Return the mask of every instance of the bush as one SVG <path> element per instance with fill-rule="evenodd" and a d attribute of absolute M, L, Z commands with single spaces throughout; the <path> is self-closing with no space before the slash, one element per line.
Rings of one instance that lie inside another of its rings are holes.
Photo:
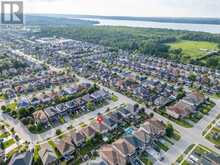
<path fill-rule="evenodd" d="M 172 125 L 172 124 L 169 123 L 166 128 L 166 135 L 169 137 L 173 137 L 174 133 L 174 129 Z"/>
<path fill-rule="evenodd" d="M 60 129 L 59 129 L 56 130 L 56 134 L 57 136 L 63 133 L 62 132 Z"/>

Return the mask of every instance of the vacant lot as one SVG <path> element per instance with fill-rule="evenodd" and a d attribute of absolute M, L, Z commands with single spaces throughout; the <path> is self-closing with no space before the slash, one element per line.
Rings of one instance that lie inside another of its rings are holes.
<path fill-rule="evenodd" d="M 194 41 L 182 40 L 168 45 L 172 46 L 171 47 L 171 50 L 181 48 L 183 51 L 183 57 L 190 57 L 192 59 L 197 59 L 206 56 L 208 52 L 215 50 L 218 50 L 217 45 L 216 43 L 201 41 Z"/>

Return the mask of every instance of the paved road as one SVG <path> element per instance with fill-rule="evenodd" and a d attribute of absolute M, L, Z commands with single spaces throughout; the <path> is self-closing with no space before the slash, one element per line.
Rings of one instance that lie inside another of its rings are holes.
<path fill-rule="evenodd" d="M 195 124 L 193 128 L 184 128 L 171 121 L 164 117 L 159 115 L 160 114 L 155 113 L 150 109 L 145 110 L 149 113 L 152 112 L 155 114 L 155 117 L 165 122 L 169 122 L 173 125 L 175 129 L 179 131 L 181 135 L 181 140 L 179 141 L 173 146 L 165 154 L 165 160 L 162 162 L 158 161 L 154 164 L 159 165 L 165 165 L 172 164 L 176 160 L 179 155 L 183 153 L 188 146 L 192 144 L 202 144 L 218 153 L 220 153 L 220 151 L 213 146 L 215 145 L 211 143 L 205 139 L 202 135 L 202 131 L 207 127 L 209 123 L 215 119 L 219 113 L 220 105 L 220 100 L 213 100 L 216 104 L 216 105 L 211 112 L 210 112 L 208 116 L 204 116 L 197 124 Z M 34 143 L 39 142 L 45 140 L 50 137 L 54 136 L 55 130 L 55 129 L 50 130 L 42 134 L 38 135 L 34 135 L 27 131 L 24 127 L 20 128 L 19 122 L 17 122 L 18 126 L 16 127 L 16 131 L 23 133 L 25 137 L 29 136 L 30 140 Z M 110 92 L 110 93 L 114 93 L 119 99 L 120 100 L 116 103 L 108 105 L 111 109 L 115 106 L 117 106 L 122 103 L 129 103 L 133 104 L 136 103 L 136 102 L 126 96 L 123 95 L 110 89 L 105 87 L 100 84 L 98 84 L 100 87 Z M 108 107 L 105 107 L 100 109 L 83 116 L 77 119 L 72 121 L 71 123 L 73 126 L 79 124 L 79 122 L 83 122 L 87 123 L 89 119 L 97 115 L 98 112 L 103 112 Z M 16 55 L 22 56 L 32 61 L 40 64 L 45 63 L 34 58 L 29 55 L 26 55 L 21 52 L 16 50 L 16 51 L 12 50 Z M 61 71 L 64 69 L 60 68 L 56 68 L 47 64 L 46 65 L 51 69 L 57 71 Z M 82 82 L 88 82 L 93 83 L 93 82 L 81 77 L 77 76 L 78 79 Z M 66 125 L 59 126 L 60 129 L 66 128 L 68 124 L 64 124 Z"/>
<path fill-rule="evenodd" d="M 193 128 L 185 128 L 181 127 L 174 123 L 172 123 L 176 129 L 180 132 L 181 136 L 181 140 L 179 141 L 173 146 L 171 148 L 165 155 L 165 161 L 162 162 L 158 161 L 154 164 L 159 165 L 166 165 L 175 162 L 179 155 L 183 154 L 183 153 L 187 148 L 189 145 L 194 144 L 201 144 L 207 147 L 220 154 L 220 150 L 216 149 L 213 143 L 212 143 L 205 139 L 202 135 L 202 133 L 210 123 L 212 121 L 218 116 L 220 107 L 220 100 L 213 100 L 216 104 L 216 106 L 210 112 L 208 116 L 204 116 L 197 124 L 195 124 Z M 165 120 L 167 119 L 162 119 L 162 117 L 160 117 L 160 119 Z"/>

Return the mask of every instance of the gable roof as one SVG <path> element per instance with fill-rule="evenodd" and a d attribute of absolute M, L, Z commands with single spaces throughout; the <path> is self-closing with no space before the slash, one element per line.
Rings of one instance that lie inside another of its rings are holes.
<path fill-rule="evenodd" d="M 108 128 L 103 124 L 99 124 L 95 122 L 92 122 L 90 126 L 96 130 L 96 131 L 100 133 L 108 131 Z"/>
<path fill-rule="evenodd" d="M 44 165 L 46 165 L 56 161 L 56 159 L 57 159 L 55 154 L 51 148 L 46 142 L 45 144 L 44 144 L 40 146 L 39 155 L 40 156 L 42 161 Z"/>
<path fill-rule="evenodd" d="M 118 161 L 122 158 L 121 157 L 118 153 L 113 147 L 114 146 L 107 144 L 109 145 L 105 145 L 101 147 L 99 153 L 100 151 L 100 155 L 102 159 L 103 159 L 110 165 L 120 164 L 120 161 Z"/>
<path fill-rule="evenodd" d="M 158 120 L 154 119 L 149 119 L 151 120 L 147 120 L 142 126 L 143 129 L 147 131 L 147 133 L 149 133 L 151 135 L 157 135 L 155 136 L 159 135 L 165 131 L 165 124 L 162 122 Z"/>
<path fill-rule="evenodd" d="M 202 93 L 195 91 L 191 93 L 184 97 L 183 99 L 186 100 L 186 101 L 196 105 L 197 104 L 201 104 L 205 99 L 205 97 Z"/>
<path fill-rule="evenodd" d="M 90 137 L 95 135 L 96 133 L 96 132 L 92 127 L 88 126 L 86 127 L 81 130 L 83 134 L 87 137 Z"/>
<path fill-rule="evenodd" d="M 143 143 L 137 138 L 133 135 L 129 135 L 129 136 L 124 137 L 125 140 L 136 148 L 136 149 L 142 147 L 143 145 Z"/>
<path fill-rule="evenodd" d="M 180 101 L 174 105 L 167 108 L 169 111 L 172 111 L 180 115 L 186 113 L 190 113 L 194 111 L 194 107 L 182 101 Z"/>
<path fill-rule="evenodd" d="M 33 113 L 33 115 L 34 119 L 37 120 L 48 120 L 48 119 L 45 113 L 43 112 L 45 111 L 40 110 Z"/>
<path fill-rule="evenodd" d="M 134 146 L 124 139 L 120 139 L 116 141 L 113 143 L 114 148 L 118 151 L 119 151 L 120 154 L 122 154 L 122 156 L 127 157 L 125 156 L 132 155 L 134 153 L 136 148 L 134 147 L 136 146 Z"/>
<path fill-rule="evenodd" d="M 141 129 L 140 129 L 136 131 L 135 131 L 133 135 L 143 143 L 148 143 L 150 141 L 150 137 L 146 132 Z"/>
<path fill-rule="evenodd" d="M 21 154 L 14 155 L 8 165 L 31 165 L 32 163 L 33 157 L 33 153 L 29 151 Z"/>
<path fill-rule="evenodd" d="M 203 156 L 202 157 L 200 160 L 201 164 L 208 165 L 213 165 L 214 164 L 219 165 L 220 163 L 220 156 L 217 155 L 213 153 L 209 153 Z"/>
<path fill-rule="evenodd" d="M 62 155 L 66 154 L 64 153 L 69 153 L 74 151 L 75 150 L 75 146 L 71 143 L 67 142 L 69 141 L 60 140 L 62 139 L 57 139 L 55 142 L 57 148 Z"/>
<path fill-rule="evenodd" d="M 85 136 L 79 131 L 76 132 L 75 131 L 72 135 L 72 138 L 75 144 L 85 140 Z"/>

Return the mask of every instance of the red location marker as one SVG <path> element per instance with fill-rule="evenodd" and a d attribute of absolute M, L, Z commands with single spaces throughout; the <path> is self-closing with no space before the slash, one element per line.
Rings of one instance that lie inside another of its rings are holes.
<path fill-rule="evenodd" d="M 98 115 L 96 120 L 98 124 L 102 124 L 104 120 L 103 116 L 100 114 Z"/>

